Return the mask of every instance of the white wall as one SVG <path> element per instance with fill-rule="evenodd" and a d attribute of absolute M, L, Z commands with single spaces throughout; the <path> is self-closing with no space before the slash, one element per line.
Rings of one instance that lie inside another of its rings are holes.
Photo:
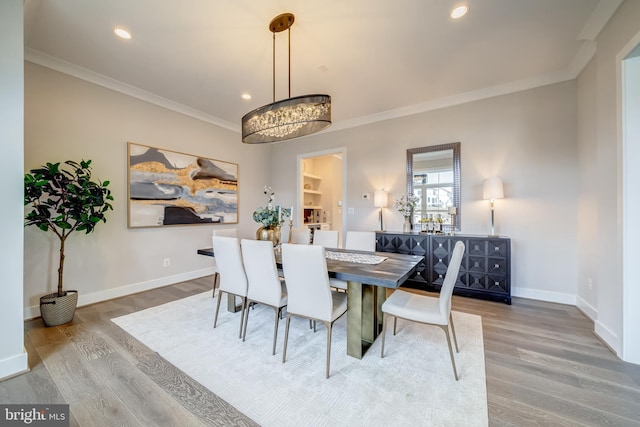
<path fill-rule="evenodd" d="M 640 30 L 640 0 L 627 0 L 622 4 L 597 38 L 597 52 L 594 59 L 596 70 L 592 70 L 590 65 L 580 77 L 578 99 L 595 99 L 595 118 L 592 113 L 580 115 L 579 129 L 586 129 L 593 126 L 587 122 L 595 119 L 596 132 L 595 155 L 589 154 L 585 164 L 581 167 L 580 182 L 587 183 L 593 179 L 590 175 L 595 175 L 598 181 L 592 186 L 582 185 L 580 196 L 581 200 L 593 200 L 598 226 L 594 228 L 595 240 L 591 241 L 592 249 L 582 255 L 580 277 L 584 278 L 594 273 L 593 284 L 596 294 L 596 299 L 580 285 L 578 299 L 596 304 L 595 332 L 620 355 L 622 347 L 622 214 L 622 150 L 618 136 L 619 128 L 617 82 L 617 62 L 616 57 L 621 50 Z M 589 132 L 580 132 L 579 144 L 581 152 L 592 153 L 594 142 Z"/>
<path fill-rule="evenodd" d="M 578 148 L 579 170 L 579 188 L 577 224 L 578 254 L 578 277 L 577 306 L 592 319 L 597 318 L 597 288 L 598 264 L 593 262 L 597 254 L 598 242 L 597 232 L 603 222 L 599 222 L 598 211 L 598 202 L 596 190 L 601 175 L 593 172 L 597 157 L 597 96 L 596 92 L 597 66 L 595 59 L 592 59 L 582 72 L 578 79 L 578 92 L 577 96 L 578 116 L 578 127 L 577 132 L 579 144 Z"/>
<path fill-rule="evenodd" d="M 373 205 L 373 200 L 361 200 L 362 193 L 373 193 L 378 187 L 390 191 L 390 203 L 406 191 L 406 149 L 425 146 L 460 141 L 462 165 L 462 234 L 487 234 L 490 230 L 489 202 L 482 200 L 482 181 L 496 174 L 505 181 L 505 199 L 496 201 L 496 232 L 512 238 L 512 293 L 516 295 L 574 304 L 577 291 L 577 213 L 578 167 L 576 137 L 576 82 L 572 81 L 350 129 L 322 133 L 305 138 L 274 145 L 272 156 L 272 185 L 276 188 L 288 189 L 290 182 L 295 182 L 295 160 L 297 155 L 345 146 L 347 150 L 347 174 L 344 178 L 347 194 L 344 209 L 354 208 L 354 215 L 348 215 L 344 230 L 377 229 L 378 211 Z M 390 231 L 401 231 L 403 217 L 390 207 L 384 210 L 385 228 Z"/>
<path fill-rule="evenodd" d="M 24 83 L 23 72 L 23 0 L 0 1 L 0 132 L 2 139 L 0 146 L 0 156 L 3 160 L 3 166 L 0 170 L 0 182 L 2 183 L 3 207 L 0 211 L 0 227 L 4 242 L 0 250 L 0 266 L 2 273 L 2 300 L 3 306 L 0 312 L 1 337 L 0 342 L 0 379 L 28 370 L 27 354 L 24 350 L 24 344 L 22 268 L 23 262 L 22 252 L 23 244 L 23 144 L 24 140 L 23 127 L 24 120 L 23 107 L 24 103 L 23 90 Z"/>
<path fill-rule="evenodd" d="M 254 208 L 264 201 L 263 186 L 270 181 L 270 146 L 242 144 L 238 134 L 58 72 L 27 62 L 25 68 L 25 171 L 47 162 L 91 159 L 95 178 L 109 181 L 115 199 L 114 210 L 108 213 L 106 224 L 100 224 L 90 236 L 79 233 L 70 237 L 66 244 L 65 288 L 79 290 L 81 305 L 209 274 L 213 271 L 214 260 L 195 253 L 198 248 L 211 246 L 211 230 L 224 225 L 198 225 L 136 229 L 127 229 L 127 141 L 238 163 L 239 167 L 239 230 L 242 237 L 252 237 L 258 227 L 251 217 Z M 24 229 L 25 241 L 24 294 L 25 317 L 39 316 L 39 297 L 54 290 L 58 256 L 58 242 L 54 235 L 34 228 Z M 171 258 L 171 267 L 163 268 L 163 258 Z"/>

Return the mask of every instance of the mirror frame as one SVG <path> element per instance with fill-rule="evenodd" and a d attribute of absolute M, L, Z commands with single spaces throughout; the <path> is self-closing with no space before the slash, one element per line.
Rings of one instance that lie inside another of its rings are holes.
<path fill-rule="evenodd" d="M 460 177 L 461 165 L 460 142 L 455 142 L 453 143 L 443 144 L 423 147 L 407 149 L 407 161 L 406 165 L 407 181 L 407 193 L 413 194 L 413 159 L 415 154 L 447 150 L 453 150 L 453 168 L 454 182 L 453 186 L 454 190 L 453 204 L 457 209 L 457 214 L 454 218 L 454 231 L 460 231 L 461 223 L 461 182 Z"/>

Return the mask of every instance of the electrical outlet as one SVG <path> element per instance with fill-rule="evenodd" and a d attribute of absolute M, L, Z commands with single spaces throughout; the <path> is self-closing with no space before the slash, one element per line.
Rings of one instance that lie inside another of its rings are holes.
<path fill-rule="evenodd" d="M 163 261 L 163 267 L 170 267 L 170 258 L 165 258 Z"/>

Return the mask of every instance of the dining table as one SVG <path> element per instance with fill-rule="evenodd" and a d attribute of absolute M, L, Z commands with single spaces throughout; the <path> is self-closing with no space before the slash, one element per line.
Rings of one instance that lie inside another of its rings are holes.
<path fill-rule="evenodd" d="M 381 252 L 370 252 L 342 249 L 326 248 L 327 258 L 327 269 L 331 277 L 347 282 L 347 355 L 361 359 L 382 330 L 383 320 L 382 305 L 386 299 L 388 290 L 398 288 L 409 278 L 413 275 L 424 257 L 397 253 Z M 208 256 L 215 256 L 212 248 L 197 249 L 198 254 Z M 276 247 L 275 256 L 278 267 L 282 267 L 281 251 Z"/>

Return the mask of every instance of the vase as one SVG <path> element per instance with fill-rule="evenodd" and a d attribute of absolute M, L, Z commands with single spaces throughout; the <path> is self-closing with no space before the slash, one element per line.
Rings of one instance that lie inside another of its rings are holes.
<path fill-rule="evenodd" d="M 58 296 L 57 292 L 46 295 L 40 298 L 40 310 L 43 321 L 46 326 L 55 326 L 65 324 L 73 320 L 78 298 L 78 292 L 74 290 L 65 291 L 63 296 Z"/>
<path fill-rule="evenodd" d="M 407 233 L 411 232 L 411 224 L 408 218 L 405 218 L 405 220 L 403 224 L 403 229 L 401 230 L 405 233 Z"/>
<path fill-rule="evenodd" d="M 256 240 L 268 240 L 272 241 L 274 247 L 280 243 L 281 232 L 279 226 L 270 225 L 268 226 L 263 226 L 259 228 L 256 232 Z"/>

